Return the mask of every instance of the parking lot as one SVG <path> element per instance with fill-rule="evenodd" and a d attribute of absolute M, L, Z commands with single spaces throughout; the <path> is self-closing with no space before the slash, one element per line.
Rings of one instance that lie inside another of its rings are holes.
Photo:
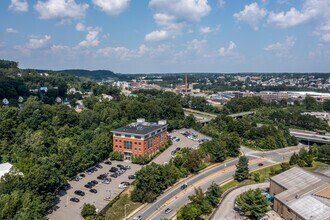
<path fill-rule="evenodd" d="M 182 148 L 186 147 L 194 149 L 197 149 L 198 147 L 202 142 L 199 142 L 199 140 L 206 139 L 210 140 L 210 138 L 192 129 L 180 129 L 169 133 L 169 137 L 173 137 L 173 141 L 172 139 L 173 144 L 161 154 L 152 161 L 159 164 L 163 164 L 170 161 L 171 157 L 171 152 L 178 148 L 178 147 Z M 192 138 L 188 138 L 189 135 L 183 135 L 182 133 L 186 133 L 184 132 L 188 133 L 193 134 L 197 137 L 193 139 Z"/>
<path fill-rule="evenodd" d="M 61 191 L 57 197 L 58 201 L 57 210 L 46 217 L 52 220 L 77 220 L 83 219 L 80 214 L 84 203 L 93 204 L 99 210 L 101 210 L 110 202 L 103 199 L 106 197 L 110 197 L 112 199 L 125 189 L 119 189 L 119 184 L 124 181 L 130 183 L 134 180 L 129 180 L 128 177 L 129 175 L 133 175 L 136 171 L 141 169 L 140 165 L 129 163 L 131 162 L 112 161 L 112 165 L 107 165 L 101 162 L 100 164 L 104 168 L 99 169 L 95 172 L 90 174 L 84 173 L 85 177 L 78 181 L 69 181 L 71 188 L 66 191 Z M 119 164 L 132 167 L 123 174 L 116 178 L 110 177 L 109 169 L 112 167 L 117 167 L 118 163 Z M 99 181 L 93 188 L 97 190 L 97 193 L 93 193 L 88 190 L 84 185 L 93 180 Z M 102 183 L 102 180 L 97 179 L 98 176 L 105 173 L 108 173 L 111 180 L 110 184 Z M 73 193 L 77 190 L 82 190 L 85 194 L 84 196 L 80 196 Z M 74 197 L 78 198 L 80 201 L 76 203 L 69 200 Z"/>
<path fill-rule="evenodd" d="M 85 177 L 84 177 L 78 181 L 73 180 L 69 182 L 71 188 L 66 191 L 61 191 L 57 196 L 57 202 L 56 207 L 58 208 L 46 217 L 52 220 L 82 220 L 81 211 L 84 203 L 93 204 L 100 212 L 110 201 L 104 199 L 109 196 L 111 200 L 117 196 L 120 192 L 124 190 L 119 188 L 119 184 L 122 182 L 131 182 L 135 181 L 127 179 L 129 175 L 134 175 L 136 171 L 140 170 L 143 166 L 134 164 L 128 161 L 111 161 L 113 165 L 109 165 L 102 163 L 99 164 L 103 167 L 95 172 L 88 174 L 84 171 Z M 172 151 L 179 147 L 182 148 L 186 147 L 193 148 L 198 148 L 199 144 L 202 144 L 196 139 L 211 139 L 191 129 L 181 129 L 168 133 L 173 139 L 173 144 L 152 161 L 159 164 L 163 164 L 170 161 Z M 111 172 L 108 171 L 112 167 L 117 167 L 118 163 L 124 166 L 129 166 L 132 168 L 116 178 L 110 177 Z M 94 180 L 95 180 L 99 183 L 92 188 L 97 190 L 97 193 L 93 193 L 89 191 L 90 189 L 85 187 L 85 184 Z M 97 179 L 97 177 L 102 174 L 108 174 L 112 181 L 108 184 L 102 183 L 102 180 Z M 85 196 L 80 196 L 73 193 L 77 190 L 80 190 L 84 192 Z M 194 134 L 196 138 L 194 139 L 186 137 L 189 135 L 183 135 L 184 131 L 190 134 Z M 70 201 L 71 198 L 78 198 L 79 202 Z"/>

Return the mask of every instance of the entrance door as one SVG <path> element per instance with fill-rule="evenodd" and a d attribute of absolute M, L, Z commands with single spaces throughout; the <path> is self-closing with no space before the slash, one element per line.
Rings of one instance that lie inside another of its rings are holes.
<path fill-rule="evenodd" d="M 131 160 L 132 154 L 131 152 L 126 152 L 124 153 L 125 157 L 125 160 Z"/>

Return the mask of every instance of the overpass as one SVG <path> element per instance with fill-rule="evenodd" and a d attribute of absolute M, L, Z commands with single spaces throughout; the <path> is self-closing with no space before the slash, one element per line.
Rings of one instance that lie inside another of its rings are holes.
<path fill-rule="evenodd" d="M 202 123 L 203 126 L 207 124 L 213 119 L 217 117 L 217 115 L 215 114 L 203 112 L 187 108 L 184 108 L 184 112 L 185 116 L 193 115 L 195 117 L 196 121 Z"/>
<path fill-rule="evenodd" d="M 321 135 L 317 134 L 316 132 L 300 130 L 292 129 L 290 129 L 290 133 L 291 135 L 296 137 L 299 140 L 306 141 L 310 143 L 311 143 L 330 144 L 330 136 L 329 134 Z"/>
<path fill-rule="evenodd" d="M 234 118 L 241 118 L 245 116 L 252 115 L 256 114 L 255 113 L 254 111 L 250 111 L 246 112 L 243 112 L 227 115 Z"/>

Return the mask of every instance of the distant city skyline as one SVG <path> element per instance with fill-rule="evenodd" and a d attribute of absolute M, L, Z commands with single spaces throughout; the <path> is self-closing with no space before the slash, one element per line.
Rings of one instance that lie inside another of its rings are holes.
<path fill-rule="evenodd" d="M 18 61 L 21 68 L 32 68 L 57 70 L 68 69 L 87 69 L 91 70 L 104 69 L 120 73 L 160 73 L 183 72 L 219 72 L 224 73 L 247 72 L 330 72 L 330 0 L 302 0 L 298 1 L 288 0 L 244 0 L 80 0 L 9 0 L 0 2 L 0 58 Z"/>

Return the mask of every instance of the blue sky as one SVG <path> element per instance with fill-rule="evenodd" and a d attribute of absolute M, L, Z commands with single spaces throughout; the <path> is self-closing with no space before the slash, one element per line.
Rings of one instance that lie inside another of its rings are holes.
<path fill-rule="evenodd" d="M 7 59 L 19 61 L 20 67 L 58 70 L 71 68 L 98 69 L 108 69 L 119 73 L 216 72 L 330 72 L 330 0 L 163 0 L 3 0 L 0 3 L 0 59 Z"/>

